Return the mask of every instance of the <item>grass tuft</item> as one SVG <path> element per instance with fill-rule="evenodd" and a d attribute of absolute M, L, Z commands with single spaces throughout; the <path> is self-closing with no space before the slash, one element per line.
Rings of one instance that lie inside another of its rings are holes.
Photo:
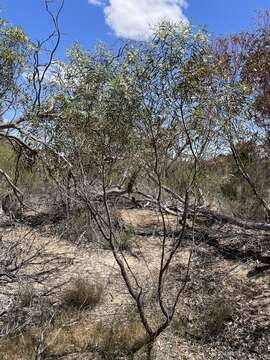
<path fill-rule="evenodd" d="M 92 283 L 85 279 L 81 278 L 78 278 L 73 280 L 68 288 L 64 292 L 62 296 L 62 301 L 64 306 L 73 308 L 80 309 L 93 308 L 101 302 L 103 293 L 103 287 L 98 283 Z"/>

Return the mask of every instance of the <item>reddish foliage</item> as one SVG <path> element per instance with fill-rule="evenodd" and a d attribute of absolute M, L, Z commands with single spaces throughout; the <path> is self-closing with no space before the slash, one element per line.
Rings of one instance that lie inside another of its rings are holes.
<path fill-rule="evenodd" d="M 242 32 L 238 34 L 234 34 L 228 37 L 224 37 L 217 39 L 213 47 L 214 56 L 219 75 L 232 84 L 239 82 L 244 85 L 246 93 L 253 101 L 252 113 L 257 125 L 265 128 L 266 131 L 270 131 L 270 41 L 270 11 L 263 11 L 257 21 L 256 26 L 254 30 L 250 32 Z"/>

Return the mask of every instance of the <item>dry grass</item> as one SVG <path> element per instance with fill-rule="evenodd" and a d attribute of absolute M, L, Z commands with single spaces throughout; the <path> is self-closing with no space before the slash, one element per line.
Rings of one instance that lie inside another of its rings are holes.
<path fill-rule="evenodd" d="M 18 294 L 17 294 L 20 304 L 21 307 L 30 307 L 32 303 L 35 296 L 35 291 L 33 287 L 33 286 L 25 284 L 19 287 Z"/>
<path fill-rule="evenodd" d="M 187 308 L 183 305 L 176 313 L 173 319 L 171 326 L 174 334 L 183 338 L 191 336 L 193 340 L 205 340 L 220 335 L 224 330 L 227 322 L 233 319 L 234 308 L 230 300 L 224 297 L 215 297 L 211 299 L 204 298 L 205 304 L 204 303 L 205 309 L 198 312 L 199 308 Z"/>
<path fill-rule="evenodd" d="M 116 240 L 117 245 L 120 251 L 131 251 L 132 247 L 132 242 L 134 235 L 132 231 L 132 230 L 124 232 L 119 232 L 119 233 Z"/>
<path fill-rule="evenodd" d="M 72 243 L 79 244 L 84 243 L 82 244 L 96 243 L 97 241 L 96 237 L 96 233 L 93 228 L 94 225 L 91 219 L 89 212 L 81 210 L 78 211 L 62 221 L 58 226 L 58 231 L 62 237 L 72 242 Z"/>
<path fill-rule="evenodd" d="M 35 350 L 36 346 L 34 332 L 33 330 L 27 330 L 21 334 L 11 337 L 1 338 L 0 343 L 0 348 L 1 360 L 29 360 L 34 358 L 35 354 Z"/>
<path fill-rule="evenodd" d="M 65 313 L 65 311 L 60 317 L 53 325 L 48 334 L 46 338 L 46 343 L 48 344 L 47 353 L 51 355 L 60 355 L 65 354 L 71 352 L 77 352 L 84 351 L 87 349 L 92 338 L 92 330 L 93 324 L 87 320 L 81 319 L 76 318 L 76 313 L 69 312 Z"/>
<path fill-rule="evenodd" d="M 206 312 L 203 317 L 204 327 L 205 325 L 205 331 L 206 335 L 211 336 L 215 336 L 220 334 L 224 330 L 226 322 L 232 319 L 233 313 L 233 307 L 231 303 L 228 299 L 224 298 L 216 298 L 209 304 Z"/>
<path fill-rule="evenodd" d="M 111 315 L 119 305 L 129 301 L 120 282 L 119 274 L 114 267 L 114 260 L 110 251 L 92 249 L 88 252 L 78 249 L 71 243 L 63 240 L 59 242 L 52 239 L 50 246 L 50 252 L 73 254 L 76 260 L 64 275 L 67 280 L 72 276 L 83 274 L 94 280 L 97 274 L 111 281 L 106 282 L 106 297 L 101 291 L 100 300 L 96 300 L 95 284 L 84 280 L 78 284 L 75 278 L 62 296 L 64 307 L 46 331 L 44 338 L 46 349 L 46 358 L 68 358 L 67 353 L 74 353 L 77 360 L 85 352 L 87 358 L 118 359 L 123 358 L 145 343 L 147 339 L 138 317 L 130 317 L 131 312 L 124 310 L 130 315 L 119 315 L 114 321 Z M 166 332 L 165 336 L 158 339 L 159 359 L 187 358 L 202 359 L 232 358 L 243 359 L 250 351 L 242 346 L 235 350 L 241 341 L 251 347 L 254 336 L 249 329 L 248 311 L 243 309 L 243 317 L 247 318 L 248 325 L 242 324 L 239 307 L 243 303 L 248 303 L 239 286 L 243 283 L 249 290 L 250 286 L 246 276 L 251 266 L 240 264 L 237 268 L 235 263 L 216 256 L 208 249 L 203 246 L 195 255 L 190 280 L 179 306 L 179 311 L 173 321 L 171 331 Z M 159 266 L 158 238 L 132 237 L 132 231 L 119 234 L 121 249 L 125 249 L 130 243 L 140 247 L 153 276 L 148 278 L 148 273 L 142 262 L 127 253 L 126 257 L 140 277 L 144 276 L 151 285 L 156 283 L 155 270 Z M 22 334 L 11 337 L 0 338 L 0 359 L 7 360 L 12 359 L 33 360 L 39 336 L 44 326 L 34 321 L 35 328 L 22 330 Z M 182 282 L 189 252 L 185 246 L 173 265 L 168 279 L 171 290 L 175 284 Z M 21 287 L 17 302 L 24 307 L 23 311 L 27 313 L 35 307 L 37 298 L 31 296 L 31 288 Z M 160 319 L 156 310 L 155 293 L 150 290 L 146 296 L 146 303 L 150 304 L 149 313 L 153 327 Z M 156 214 L 148 219 L 146 210 L 141 210 L 142 227 L 149 222 L 160 227 Z M 137 222 L 140 210 L 126 210 Z M 264 357 L 265 352 L 259 342 L 257 347 Z M 238 301 L 232 294 L 236 292 L 243 297 Z M 55 306 L 54 297 L 48 307 Z M 39 234 L 38 241 L 42 241 L 44 234 Z M 225 350 L 217 347 L 220 341 Z M 186 351 L 186 358 L 182 353 L 182 346 Z M 210 274 L 215 281 L 208 281 Z M 86 311 L 93 308 L 98 307 L 93 311 Z M 231 275 L 224 277 L 225 272 Z M 67 294 L 69 300 L 64 301 Z M 174 351 L 181 354 L 176 356 Z M 227 356 L 227 347 L 230 351 Z M 46 308 L 45 313 L 49 313 Z"/>
<path fill-rule="evenodd" d="M 111 322 L 94 322 L 84 317 L 82 312 L 70 311 L 63 311 L 48 327 L 46 331 L 42 328 L 37 328 L 27 329 L 22 333 L 13 337 L 8 337 L 0 339 L 0 348 L 1 360 L 27 360 L 34 359 L 37 352 L 37 347 L 42 331 L 44 335 L 44 351 L 43 355 L 47 357 L 54 356 L 63 356 L 69 353 L 86 353 L 99 353 L 105 359 L 117 359 L 119 355 L 130 354 L 138 349 L 148 341 L 144 330 L 139 320 L 134 318 L 117 320 Z"/>
<path fill-rule="evenodd" d="M 190 309 L 180 309 L 182 310 L 178 310 L 173 318 L 171 325 L 171 327 L 173 331 L 177 336 L 181 336 L 181 337 L 185 336 L 187 328 L 188 328 L 189 320 L 189 315 Z"/>
<path fill-rule="evenodd" d="M 129 354 L 134 352 L 137 350 L 147 342 L 147 337 L 144 329 L 140 321 L 135 319 L 133 319 L 125 322 L 121 321 L 117 321 L 110 326 L 103 322 L 98 323 L 95 327 L 91 337 L 91 341 L 88 347 L 89 351 L 93 349 L 98 352 L 102 354 L 106 359 L 115 359 L 115 354 Z"/>
<path fill-rule="evenodd" d="M 62 297 L 62 301 L 65 308 L 69 307 L 77 309 L 93 308 L 102 301 L 103 289 L 102 285 L 98 282 L 94 283 L 82 278 L 78 278 L 73 280 L 68 288 L 64 291 Z"/>
<path fill-rule="evenodd" d="M 48 355 L 57 354 L 59 355 L 73 351 L 82 352 L 95 352 L 101 354 L 106 359 L 116 359 L 118 354 L 129 354 L 131 353 L 145 344 L 147 339 L 143 328 L 140 322 L 136 320 L 132 320 L 125 322 L 121 321 L 112 323 L 99 321 L 101 322 L 94 323 L 88 320 L 82 320 L 72 326 L 60 327 L 60 325 L 54 327 L 53 331 L 48 335 L 47 342 L 52 344 L 48 348 Z"/>

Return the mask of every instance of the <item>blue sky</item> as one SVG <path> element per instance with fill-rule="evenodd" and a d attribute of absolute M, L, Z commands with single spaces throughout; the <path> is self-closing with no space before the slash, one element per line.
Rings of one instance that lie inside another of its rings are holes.
<path fill-rule="evenodd" d="M 252 26 L 257 9 L 270 9 L 270 0 L 65 0 L 65 5 L 60 22 L 62 34 L 62 39 L 58 54 L 61 58 L 65 56 L 65 51 L 74 41 L 80 41 L 84 47 L 91 49 L 99 39 L 104 41 L 110 46 L 114 47 L 120 45 L 120 38 L 146 38 L 149 34 L 149 23 L 153 23 L 158 18 L 165 15 L 175 21 L 187 18 L 193 25 L 205 25 L 213 33 L 217 35 L 248 29 Z M 51 26 L 44 10 L 43 0 L 0 0 L 1 16 L 7 19 L 13 24 L 20 24 L 33 39 L 43 39 L 48 33 Z M 53 0 L 57 4 L 60 0 Z"/>

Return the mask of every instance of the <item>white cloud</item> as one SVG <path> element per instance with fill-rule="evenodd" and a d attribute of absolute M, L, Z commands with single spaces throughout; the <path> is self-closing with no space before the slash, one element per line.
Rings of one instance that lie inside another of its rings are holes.
<path fill-rule="evenodd" d="M 100 6 L 104 4 L 102 0 L 88 0 L 88 3 L 92 5 Z"/>
<path fill-rule="evenodd" d="M 174 23 L 178 23 L 182 21 L 188 21 L 183 13 L 183 10 L 186 6 L 186 0 L 88 0 L 91 4 L 97 3 L 104 6 L 104 11 L 106 23 L 111 27 L 117 36 L 137 40 L 147 40 L 151 36 L 153 27 L 155 25 L 163 20 L 168 20 Z"/>

